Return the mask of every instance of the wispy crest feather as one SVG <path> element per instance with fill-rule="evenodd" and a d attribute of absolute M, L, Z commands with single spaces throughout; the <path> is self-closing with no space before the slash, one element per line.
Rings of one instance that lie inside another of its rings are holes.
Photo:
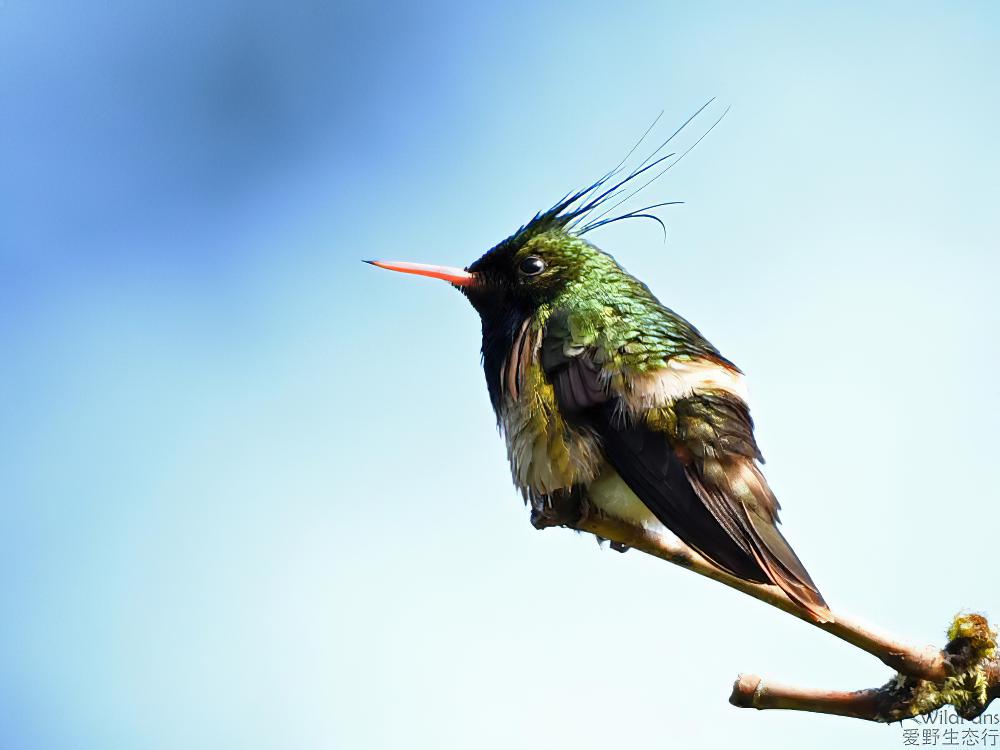
<path fill-rule="evenodd" d="M 661 112 L 619 163 L 590 186 L 565 196 L 551 208 L 538 214 L 529 222 L 518 230 L 508 241 L 518 244 L 541 232 L 556 228 L 581 236 L 597 228 L 628 219 L 648 219 L 658 223 L 666 236 L 666 225 L 653 211 L 667 206 L 680 204 L 684 201 L 665 201 L 627 210 L 622 213 L 614 212 L 659 179 L 682 159 L 714 129 L 729 111 L 728 106 L 719 116 L 692 144 L 679 153 L 675 151 L 660 155 L 674 139 L 714 102 L 714 97 L 704 104 L 654 150 L 622 177 L 630 160 L 662 118 Z M 644 181 L 640 180 L 644 175 L 649 177 Z"/>

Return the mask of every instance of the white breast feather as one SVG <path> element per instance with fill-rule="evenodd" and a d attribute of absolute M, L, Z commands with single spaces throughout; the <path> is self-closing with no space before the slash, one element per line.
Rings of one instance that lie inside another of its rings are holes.
<path fill-rule="evenodd" d="M 743 375 L 715 362 L 708 360 L 686 360 L 670 359 L 662 369 L 633 377 L 626 399 L 632 408 L 639 411 L 667 404 L 702 390 L 721 390 L 747 400 L 747 389 Z"/>

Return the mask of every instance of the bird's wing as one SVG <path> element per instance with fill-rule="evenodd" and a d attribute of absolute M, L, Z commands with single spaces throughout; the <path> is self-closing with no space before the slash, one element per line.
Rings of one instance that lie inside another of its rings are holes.
<path fill-rule="evenodd" d="M 753 424 L 747 404 L 741 397 L 724 391 L 696 390 L 690 395 L 677 400 L 671 405 L 676 426 L 669 438 L 683 455 L 689 480 L 698 495 L 720 523 L 744 545 L 771 581 L 783 589 L 789 597 L 823 620 L 829 616 L 826 603 L 803 565 L 778 528 L 778 503 L 760 469 L 761 456 L 753 435 Z"/>
<path fill-rule="evenodd" d="M 641 373 L 623 371 L 612 352 L 597 339 L 579 340 L 565 316 L 551 316 L 541 342 L 540 360 L 564 416 L 597 432 L 606 458 L 630 489 L 668 529 L 717 565 L 744 579 L 778 584 L 791 598 L 822 619 L 827 607 L 801 562 L 776 527 L 778 504 L 756 462 L 761 459 L 753 434 L 753 424 L 746 403 L 739 394 L 738 370 L 720 357 L 684 355 Z"/>

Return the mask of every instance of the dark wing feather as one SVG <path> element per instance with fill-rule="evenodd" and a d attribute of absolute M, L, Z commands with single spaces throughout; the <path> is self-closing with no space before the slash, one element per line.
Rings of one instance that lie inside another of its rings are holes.
<path fill-rule="evenodd" d="M 655 431 L 644 425 L 615 417 L 609 404 L 591 414 L 591 424 L 600 435 L 606 457 L 627 485 L 662 523 L 682 540 L 724 569 L 744 579 L 768 583 L 768 577 L 761 568 L 736 523 L 723 523 L 694 488 L 685 468 L 663 433 Z"/>
<path fill-rule="evenodd" d="M 541 352 L 541 362 L 544 370 L 554 389 L 558 404 L 562 413 L 567 416 L 578 415 L 609 402 L 610 396 L 606 385 L 602 382 L 600 365 L 595 361 L 593 350 L 585 349 L 575 356 L 569 356 L 564 353 L 561 343 L 547 337 L 543 342 Z"/>
<path fill-rule="evenodd" d="M 793 600 L 822 617 L 828 616 L 826 604 L 804 566 L 778 528 L 778 503 L 756 463 L 762 458 L 753 436 L 753 423 L 747 406 L 740 398 L 721 392 L 706 392 L 693 394 L 674 403 L 677 426 L 676 438 L 693 457 L 686 469 L 691 485 L 716 517 L 725 516 L 736 521 L 754 556 L 773 582 L 782 588 Z"/>
<path fill-rule="evenodd" d="M 564 415 L 572 421 L 586 425 L 599 435 L 605 456 L 631 490 L 668 529 L 693 548 L 725 570 L 749 581 L 774 583 L 820 620 L 827 616 L 826 605 L 803 566 L 776 526 L 778 505 L 754 461 L 762 460 L 753 435 L 752 421 L 745 403 L 736 397 L 720 392 L 699 393 L 672 403 L 676 418 L 676 435 L 668 435 L 647 425 L 644 421 L 630 417 L 602 375 L 599 352 L 595 348 L 566 346 L 568 339 L 558 320 L 542 340 L 541 363 Z"/>
<path fill-rule="evenodd" d="M 587 425 L 599 435 L 606 458 L 629 487 L 661 522 L 681 539 L 724 569 L 749 580 L 765 582 L 769 579 L 758 563 L 738 526 L 727 518 L 722 522 L 694 488 L 685 468 L 664 434 L 625 417 L 617 398 L 603 380 L 596 350 L 590 347 L 570 348 L 565 345 L 567 332 L 561 328 L 561 321 L 553 320 L 541 343 L 541 364 L 553 388 L 561 411 L 568 420 Z"/>

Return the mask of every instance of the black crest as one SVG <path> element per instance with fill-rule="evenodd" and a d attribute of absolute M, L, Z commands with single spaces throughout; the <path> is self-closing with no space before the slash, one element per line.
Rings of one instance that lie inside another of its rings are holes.
<path fill-rule="evenodd" d="M 662 117 L 662 111 L 626 155 L 614 168 L 588 187 L 565 196 L 551 208 L 538 214 L 529 222 L 494 249 L 501 252 L 508 247 L 520 247 L 534 236 L 552 229 L 561 229 L 579 236 L 605 225 L 628 219 L 648 219 L 657 222 L 666 234 L 666 228 L 661 219 L 651 212 L 663 207 L 679 204 L 683 201 L 671 201 L 656 203 L 618 213 L 614 212 L 661 177 L 689 153 L 727 114 L 729 107 L 689 146 L 680 152 L 674 151 L 662 154 L 678 135 L 715 101 L 714 98 L 704 104 L 642 161 L 629 169 L 627 165 Z"/>

